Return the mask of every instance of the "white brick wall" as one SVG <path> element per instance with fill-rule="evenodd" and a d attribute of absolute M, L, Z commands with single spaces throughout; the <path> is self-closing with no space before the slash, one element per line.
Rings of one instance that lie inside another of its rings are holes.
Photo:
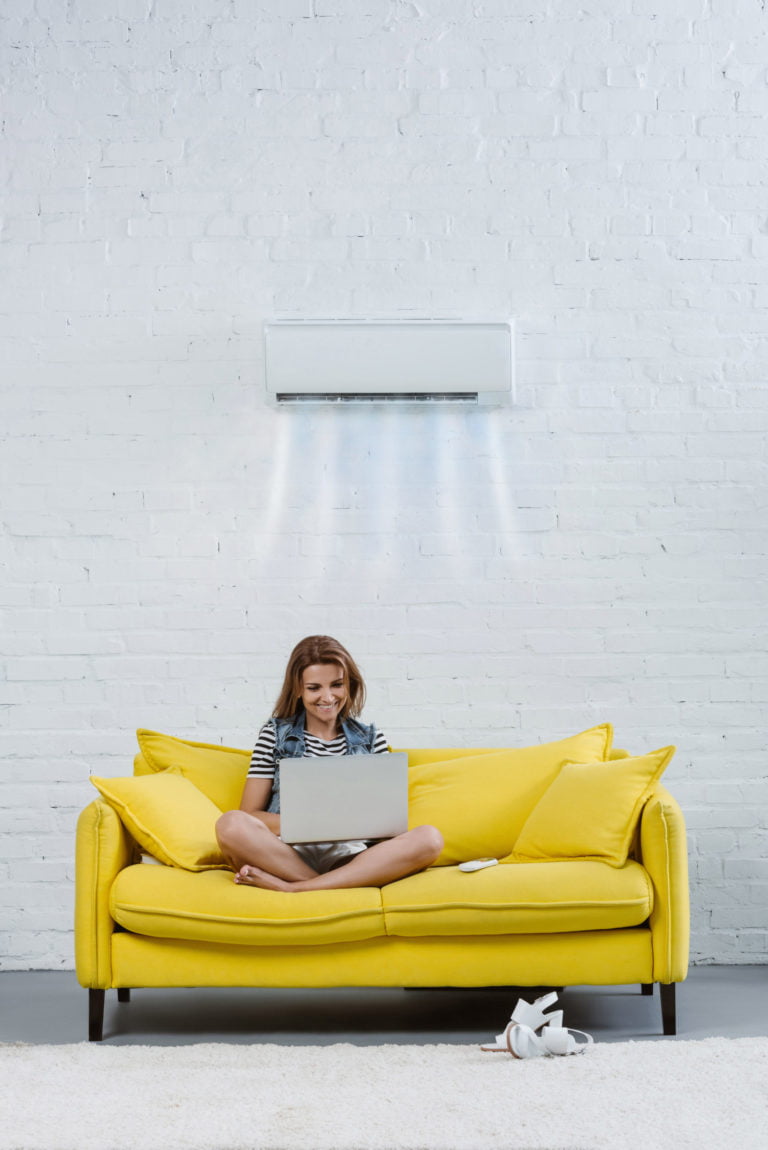
<path fill-rule="evenodd" d="M 385 0 L 5 0 L 2 17 L 3 193 L 0 335 L 3 344 L 2 491 L 3 780 L 0 789 L 0 965 L 11 968 L 71 966 L 72 835 L 77 811 L 93 796 L 87 774 L 129 772 L 137 725 L 246 746 L 270 708 L 289 646 L 307 632 L 335 633 L 357 654 L 370 680 L 370 712 L 397 744 L 523 744 L 613 720 L 618 744 L 639 751 L 674 741 L 680 748 L 667 777 L 690 823 L 695 956 L 699 961 L 764 962 L 768 959 L 765 735 L 768 683 L 765 637 L 765 452 L 768 417 L 765 11 L 761 0 L 598 0 L 389 1 Z M 261 322 L 273 315 L 516 316 L 519 404 L 491 412 L 275 412 L 263 404 Z"/>

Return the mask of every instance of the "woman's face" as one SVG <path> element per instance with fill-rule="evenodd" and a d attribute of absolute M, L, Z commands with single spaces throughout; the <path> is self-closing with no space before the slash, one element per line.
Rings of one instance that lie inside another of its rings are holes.
<path fill-rule="evenodd" d="M 337 721 L 339 714 L 347 700 L 348 695 L 343 667 L 338 664 L 315 664 L 305 669 L 302 676 L 302 690 L 301 699 L 307 713 L 325 724 Z"/>

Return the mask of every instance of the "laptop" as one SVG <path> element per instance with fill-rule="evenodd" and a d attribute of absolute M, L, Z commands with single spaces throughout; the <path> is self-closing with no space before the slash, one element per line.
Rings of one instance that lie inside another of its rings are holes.
<path fill-rule="evenodd" d="M 329 756 L 284 759 L 280 761 L 280 787 L 281 839 L 288 843 L 329 842 L 352 839 L 380 839 L 393 837 L 408 830 L 408 756 L 404 751 L 377 754 Z"/>

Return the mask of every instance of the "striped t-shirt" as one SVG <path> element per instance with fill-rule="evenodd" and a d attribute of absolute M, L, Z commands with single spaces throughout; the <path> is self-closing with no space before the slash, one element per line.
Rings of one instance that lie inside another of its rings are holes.
<path fill-rule="evenodd" d="M 248 772 L 248 778 L 259 778 L 273 780 L 275 772 L 274 760 L 275 738 L 275 729 L 271 723 L 266 723 L 260 730 L 252 755 Z M 304 731 L 305 755 L 309 757 L 317 757 L 346 754 L 347 742 L 343 733 L 329 742 Z M 386 738 L 381 731 L 377 730 L 373 750 L 374 754 L 387 752 L 388 746 Z"/>

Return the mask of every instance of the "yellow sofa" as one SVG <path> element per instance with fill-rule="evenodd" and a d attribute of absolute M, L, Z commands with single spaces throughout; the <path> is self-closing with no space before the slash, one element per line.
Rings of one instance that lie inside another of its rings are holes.
<path fill-rule="evenodd" d="M 499 987 L 640 984 L 647 995 L 659 982 L 664 1034 L 676 1034 L 675 987 L 687 974 L 689 922 L 686 840 L 682 811 L 657 778 L 669 758 L 658 752 L 652 765 L 611 748 L 612 731 L 608 725 L 535 749 L 409 750 L 413 820 L 434 822 L 445 832 L 446 850 L 433 868 L 383 887 L 286 894 L 239 886 L 213 856 L 194 870 L 182 865 L 151 865 L 139 844 L 146 828 L 113 797 L 107 780 L 101 781 L 110 799 L 96 798 L 80 815 L 77 828 L 75 937 L 77 978 L 89 991 L 89 1039 L 101 1040 L 106 989 L 117 989 L 120 1001 L 138 987 Z M 249 753 L 139 731 L 141 750 L 134 763 L 134 779 L 177 774 L 204 793 L 213 813 L 238 805 Z M 635 782 L 629 821 L 619 829 L 626 851 L 601 841 L 617 803 L 608 790 L 640 764 L 646 781 Z M 564 845 L 548 843 L 550 808 L 561 796 L 570 812 L 560 831 Z M 457 860 L 494 854 L 502 864 L 470 873 L 459 870 Z M 598 814 L 604 795 L 609 818 Z M 598 790 L 587 794 L 590 778 Z"/>

